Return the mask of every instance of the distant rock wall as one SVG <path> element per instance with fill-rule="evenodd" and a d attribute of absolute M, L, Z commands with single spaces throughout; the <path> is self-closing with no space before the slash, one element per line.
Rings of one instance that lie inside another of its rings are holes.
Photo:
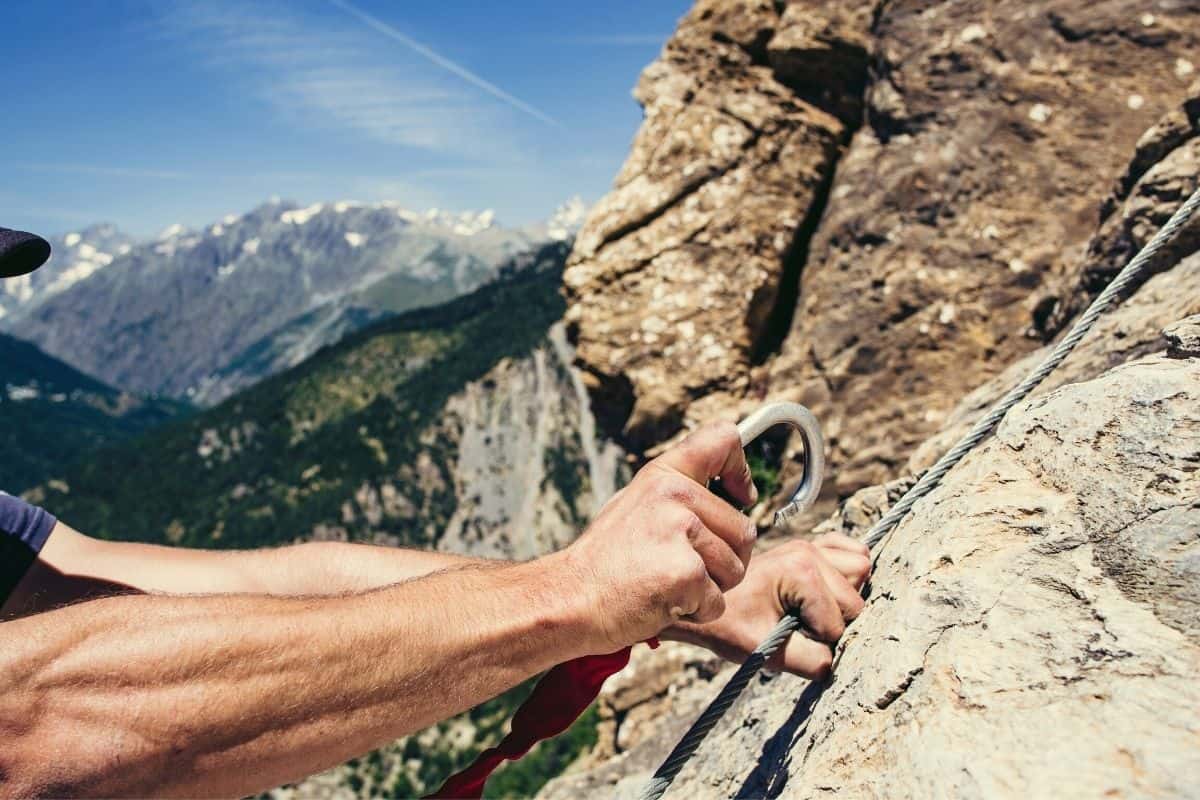
<path fill-rule="evenodd" d="M 481 556 L 529 559 L 568 545 L 614 492 L 625 467 L 621 452 L 609 442 L 597 441 L 587 393 L 570 367 L 572 355 L 560 323 L 551 328 L 545 343 L 526 358 L 502 362 L 481 381 L 473 382 L 448 401 L 442 426 L 457 445 L 456 463 L 452 470 L 457 506 L 438 544 L 439 549 Z"/>

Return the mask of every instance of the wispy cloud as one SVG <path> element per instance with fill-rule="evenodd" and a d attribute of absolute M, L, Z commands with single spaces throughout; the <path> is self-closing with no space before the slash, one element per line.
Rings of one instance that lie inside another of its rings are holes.
<path fill-rule="evenodd" d="M 192 173 L 164 170 L 116 166 L 103 166 L 67 163 L 21 163 L 13 166 L 17 169 L 30 172 L 72 174 L 122 178 L 176 180 L 183 180 L 195 177 Z"/>
<path fill-rule="evenodd" d="M 508 104 L 548 124 L 562 128 L 562 123 L 542 111 L 509 93 L 463 66 L 447 58 L 398 30 L 394 27 L 344 0 L 328 0 L 331 4 L 352 15 L 371 28 L 408 48 L 429 61 Z"/>
<path fill-rule="evenodd" d="M 513 149 L 510 131 L 497 112 L 495 104 L 451 86 L 417 63 L 405 63 L 393 53 L 383 53 L 374 38 L 360 30 L 330 24 L 330 19 L 303 15 L 287 4 L 256 3 L 251 5 L 201 0 L 188 0 L 161 7 L 163 30 L 188 46 L 196 48 L 206 63 L 229 74 L 235 82 L 270 103 L 296 125 L 339 126 L 383 143 L 478 157 Z M 492 85 L 444 59 L 433 62 L 461 77 L 471 74 L 477 87 Z M 427 61 L 442 57 L 413 41 L 407 51 Z M 508 95 L 490 93 L 512 105 Z"/>

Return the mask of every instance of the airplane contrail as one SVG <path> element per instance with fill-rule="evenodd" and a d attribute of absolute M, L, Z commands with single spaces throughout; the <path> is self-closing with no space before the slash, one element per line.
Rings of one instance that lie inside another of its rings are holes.
<path fill-rule="evenodd" d="M 401 32 L 390 25 L 344 0 L 328 0 L 331 4 L 351 15 L 378 32 L 402 44 L 437 65 L 510 105 L 548 124 L 566 129 L 562 123 L 533 106 L 512 95 L 478 75 Z"/>

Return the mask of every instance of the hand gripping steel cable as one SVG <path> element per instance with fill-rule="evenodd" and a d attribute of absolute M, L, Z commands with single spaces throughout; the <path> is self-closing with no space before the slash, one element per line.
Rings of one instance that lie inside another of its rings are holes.
<path fill-rule="evenodd" d="M 1040 364 L 988 411 L 961 440 L 942 456 L 867 534 L 864 541 L 875 549 L 906 515 L 915 503 L 938 486 L 945 475 L 963 458 L 991 434 L 1010 409 L 1026 397 L 1065 359 L 1101 316 L 1120 300 L 1141 279 L 1158 254 L 1192 218 L 1200 208 L 1200 188 L 1196 188 L 1145 246 L 1137 253 L 1077 319 L 1069 331 Z M 666 758 L 642 791 L 639 800 L 658 800 L 712 729 L 770 657 L 802 625 L 797 615 L 788 613 L 739 668 Z M 746 433 L 755 431 L 750 440 L 771 424 L 762 425 L 760 418 L 772 409 L 768 407 L 746 419 L 740 427 L 743 445 L 748 442 Z M 785 518 L 795 513 L 794 499 L 783 510 Z M 805 483 L 812 474 L 806 472 Z M 819 489 L 820 477 L 815 480 Z"/>

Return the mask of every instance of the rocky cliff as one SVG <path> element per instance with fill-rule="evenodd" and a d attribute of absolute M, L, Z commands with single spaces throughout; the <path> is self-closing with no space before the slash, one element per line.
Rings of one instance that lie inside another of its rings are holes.
<path fill-rule="evenodd" d="M 1121 174 L 1140 135 L 1177 102 L 1195 75 L 1200 14 L 1196 3 L 1054 2 L 843 3 L 703 0 L 685 19 L 636 89 L 647 116 L 612 193 L 596 206 L 580 234 L 566 274 L 570 327 L 587 380 L 607 411 L 601 421 L 634 449 L 652 447 L 684 427 L 722 412 L 744 412 L 766 396 L 797 399 L 812 407 L 825 424 L 831 453 L 830 492 L 841 496 L 895 474 L 914 446 L 938 429 L 957 399 L 1054 335 L 1062 323 L 1063 286 L 1092 234 L 1109 185 Z"/>
<path fill-rule="evenodd" d="M 1200 172 L 1200 83 L 1193 83 L 1200 3 L 929 2 L 868 6 L 701 1 L 638 86 L 648 117 L 612 196 L 599 204 L 582 232 L 568 270 L 569 322 L 593 393 L 623 402 L 623 413 L 602 419 L 629 444 L 651 451 L 683 428 L 711 416 L 741 414 L 768 396 L 798 399 L 814 408 L 829 432 L 837 512 L 818 526 L 859 534 L 1018 377 L 1197 185 Z M 867 607 L 838 646 L 833 679 L 815 684 L 772 674 L 757 679 L 668 793 L 678 797 L 1094 797 L 1191 796 L 1200 765 L 1195 708 L 1200 707 L 1200 559 L 1200 225 L 1193 225 L 1119 309 L 1107 316 L 1065 364 L 895 530 L 879 551 Z M 541 793 L 551 798 L 635 793 L 731 670 L 700 651 L 679 646 L 642 651 L 602 695 L 600 739 L 592 753 Z M 747 135 L 748 145 L 683 193 L 662 190 L 715 159 L 726 136 L 694 120 L 705 112 Z M 782 151 L 806 127 L 822 146 Z M 732 104 L 773 110 L 756 121 Z"/>

